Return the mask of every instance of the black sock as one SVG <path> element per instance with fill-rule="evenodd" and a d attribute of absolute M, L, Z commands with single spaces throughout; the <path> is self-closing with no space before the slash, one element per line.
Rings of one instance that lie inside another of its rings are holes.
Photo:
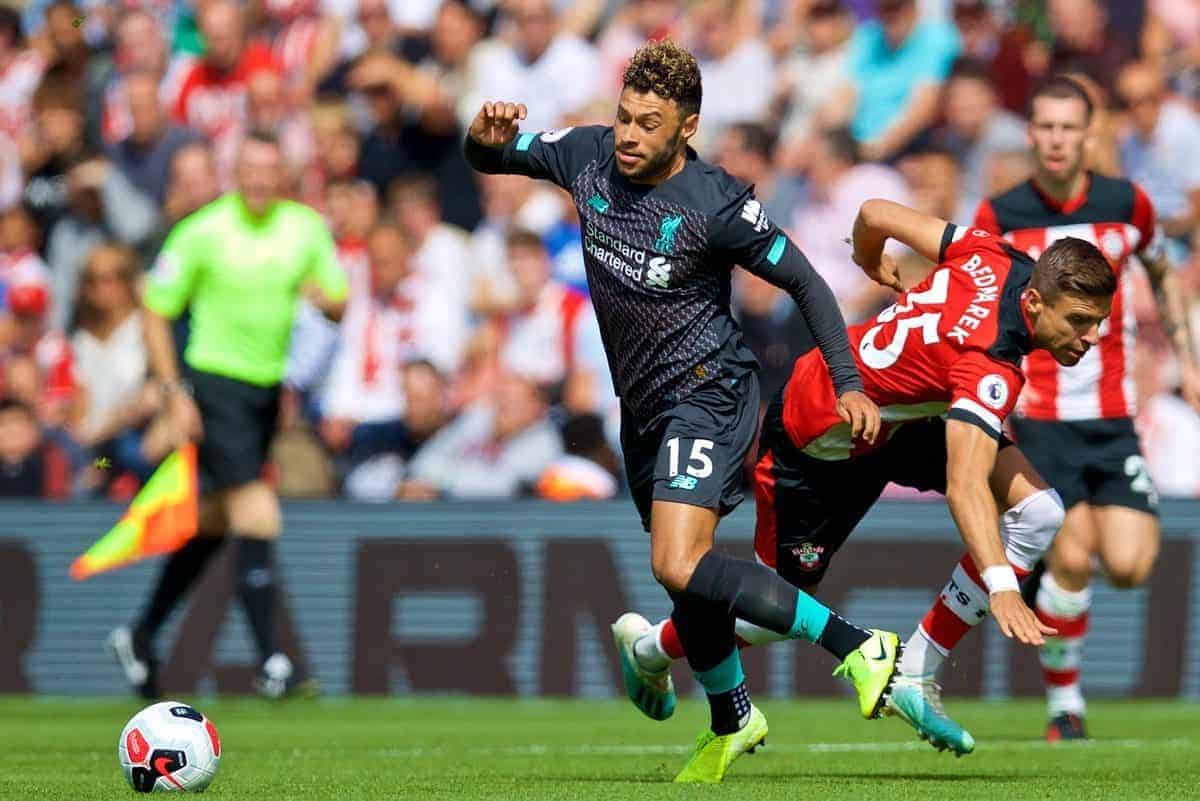
<path fill-rule="evenodd" d="M 730 615 L 778 633 L 789 634 L 796 619 L 799 590 L 770 569 L 755 562 L 729 556 L 711 549 L 699 560 L 686 589 L 689 594 L 717 604 Z"/>
<path fill-rule="evenodd" d="M 711 719 L 711 730 L 718 735 L 730 734 L 737 731 L 743 727 L 749 718 L 751 706 L 750 696 L 744 681 L 731 690 L 723 693 L 707 695 L 710 707 Z"/>
<path fill-rule="evenodd" d="M 844 660 L 849 653 L 856 649 L 871 636 L 870 632 L 855 625 L 846 620 L 832 611 L 817 644 L 823 647 L 840 660 Z"/>
<path fill-rule="evenodd" d="M 244 537 L 235 535 L 237 546 L 237 588 L 260 655 L 260 663 L 276 652 L 274 626 L 274 601 L 275 587 L 272 557 L 274 541 Z"/>
<path fill-rule="evenodd" d="M 148 645 L 179 601 L 194 583 L 211 557 L 218 551 L 225 540 L 221 537 L 199 535 L 191 539 L 180 549 L 169 556 L 163 568 L 148 605 L 134 628 L 134 637 Z"/>
<path fill-rule="evenodd" d="M 731 658 L 739 661 L 731 673 L 735 678 L 720 685 L 727 687 L 735 680 L 737 684 L 730 689 L 714 693 L 706 693 L 710 706 L 712 731 L 717 734 L 727 734 L 739 730 L 749 714 L 750 697 L 742 677 L 732 615 L 720 605 L 685 593 L 670 593 L 674 606 L 671 617 L 691 668 L 703 687 L 707 677 L 720 672 L 727 678 L 731 671 L 715 670 L 723 664 L 727 669 L 732 665 Z"/>

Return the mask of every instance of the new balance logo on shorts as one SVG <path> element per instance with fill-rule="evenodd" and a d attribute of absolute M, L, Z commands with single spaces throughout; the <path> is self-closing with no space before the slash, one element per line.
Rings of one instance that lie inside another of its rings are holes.
<path fill-rule="evenodd" d="M 668 486 L 671 489 L 679 489 L 689 491 L 694 491 L 698 485 L 698 481 L 695 477 L 684 475 L 678 475 L 673 478 Z"/>

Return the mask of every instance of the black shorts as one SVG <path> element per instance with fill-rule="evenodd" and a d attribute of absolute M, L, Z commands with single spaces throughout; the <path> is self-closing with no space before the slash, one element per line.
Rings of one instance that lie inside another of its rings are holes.
<path fill-rule="evenodd" d="M 1115 505 L 1157 515 L 1158 498 L 1143 458 L 1133 420 L 1129 417 L 1080 421 L 1046 421 L 1013 417 L 1012 430 L 1022 451 L 1047 482 L 1058 491 L 1068 509 L 1081 502 L 1097 505 Z"/>
<path fill-rule="evenodd" d="M 796 587 L 809 587 L 821 581 L 835 553 L 879 498 L 889 481 L 921 491 L 945 492 L 947 455 L 944 418 L 917 420 L 900 426 L 886 444 L 874 451 L 850 459 L 822 460 L 805 454 L 792 443 L 783 428 L 781 396 L 777 395 L 764 419 L 760 460 L 755 471 L 756 511 L 755 555 Z M 1012 442 L 1002 435 L 999 448 L 1011 447 Z"/>
<path fill-rule="evenodd" d="M 205 493 L 243 485 L 260 478 L 278 421 L 280 394 L 280 386 L 265 387 L 206 372 L 190 370 L 189 377 L 204 430 L 204 437 L 198 448 L 198 469 L 201 493 Z"/>
<path fill-rule="evenodd" d="M 649 532 L 651 507 L 654 500 L 677 502 L 713 509 L 724 517 L 743 501 L 743 462 L 755 441 L 759 404 L 759 387 L 756 375 L 749 374 L 739 379 L 721 379 L 697 389 L 687 399 L 645 423 L 639 421 L 622 406 L 621 442 L 628 483 L 644 528 Z"/>

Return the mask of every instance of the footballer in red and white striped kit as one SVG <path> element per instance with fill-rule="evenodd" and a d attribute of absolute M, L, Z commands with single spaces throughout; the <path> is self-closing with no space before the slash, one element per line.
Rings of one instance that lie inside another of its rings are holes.
<path fill-rule="evenodd" d="M 836 412 L 826 363 L 814 346 L 797 358 L 790 380 L 767 408 L 755 478 L 757 509 L 755 556 L 793 584 L 811 593 L 823 576 L 833 556 L 890 483 L 943 492 L 968 551 L 905 648 L 887 705 L 936 747 L 962 754 L 973 751 L 973 737 L 942 712 L 936 670 L 957 642 L 991 612 L 1005 635 L 1035 646 L 1055 630 L 1039 622 L 1019 594 L 1018 576 L 1025 576 L 1050 545 L 1065 515 L 1061 500 L 1001 430 L 1026 381 L 1019 365 L 1030 352 L 1045 351 L 1061 365 L 1075 365 L 1097 343 L 1117 284 L 1107 260 L 1093 245 L 1078 239 L 1063 239 L 1034 261 L 988 232 L 960 227 L 888 201 L 871 200 L 862 207 L 854 231 L 854 258 L 875 281 L 903 292 L 895 303 L 871 320 L 847 329 L 865 392 L 880 408 L 882 427 L 873 444 L 854 437 Z M 897 239 L 938 265 L 921 283 L 905 292 L 882 248 L 888 238 Z M 664 654 L 678 659 L 682 648 L 669 620 L 659 624 L 658 635 Z M 743 643 L 768 643 L 779 636 L 739 620 L 736 630 Z"/>
<path fill-rule="evenodd" d="M 1035 602 L 1040 619 L 1059 631 L 1040 651 L 1048 698 L 1047 740 L 1084 738 L 1084 701 L 1079 682 L 1081 653 L 1091 599 L 1088 587 L 1094 554 L 1098 555 L 1108 577 L 1118 587 L 1137 586 L 1147 578 L 1158 553 L 1160 535 L 1156 511 L 1157 497 L 1140 451 L 1133 420 L 1137 403 L 1132 362 L 1136 332 L 1133 304 L 1134 281 L 1129 272 L 1134 254 L 1143 263 L 1158 301 L 1160 314 L 1180 360 L 1184 398 L 1200 411 L 1200 378 L 1188 331 L 1185 300 L 1162 250 L 1153 205 L 1140 187 L 1127 180 L 1110 178 L 1088 171 L 1084 163 L 1093 103 L 1083 87 L 1069 78 L 1057 77 L 1035 90 L 1031 104 L 1029 136 L 1036 163 L 1035 176 L 1005 193 L 982 202 L 974 225 L 998 235 L 1034 259 L 1061 237 L 1077 237 L 1097 245 L 1108 259 L 1119 280 L 1110 318 L 1101 331 L 1100 345 L 1081 359 L 1078 366 L 1066 370 L 1045 354 L 1033 353 L 1024 362 L 1028 383 L 1012 423 L 1012 432 L 1033 464 L 1061 495 L 1069 512 L 1062 531 L 1046 561 L 1026 584 L 1027 599 Z"/>

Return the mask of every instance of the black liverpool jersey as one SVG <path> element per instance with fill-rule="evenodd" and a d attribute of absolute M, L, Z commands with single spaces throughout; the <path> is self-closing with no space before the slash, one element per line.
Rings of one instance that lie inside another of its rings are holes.
<path fill-rule="evenodd" d="M 644 423 L 709 381 L 742 376 L 759 366 L 744 341 L 730 309 L 731 267 L 737 263 L 790 292 L 799 304 L 828 362 L 837 391 L 862 388 L 832 292 L 794 245 L 767 216 L 749 188 L 720 169 L 703 161 L 689 148 L 685 169 L 657 186 L 630 183 L 616 170 L 612 128 L 589 125 L 540 134 L 521 133 L 503 148 L 486 148 L 468 138 L 465 149 L 468 161 L 479 171 L 513 173 L 548 179 L 570 191 L 579 213 L 588 281 L 617 394 L 638 419 Z"/>

